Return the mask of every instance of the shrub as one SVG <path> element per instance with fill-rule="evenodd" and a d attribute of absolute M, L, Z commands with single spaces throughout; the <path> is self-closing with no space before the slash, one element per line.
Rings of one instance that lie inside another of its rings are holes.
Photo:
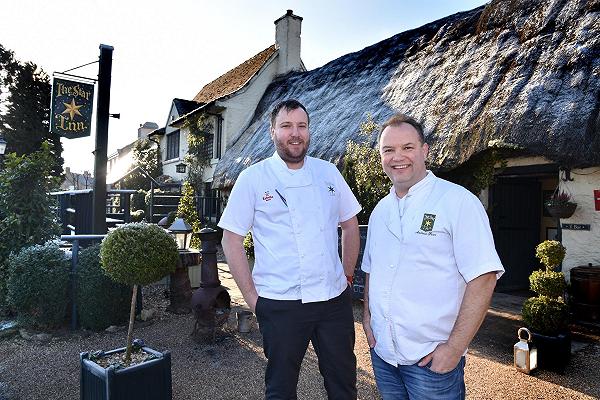
<path fill-rule="evenodd" d="M 77 298 L 79 322 L 82 327 L 98 330 L 103 329 L 111 325 L 117 325 L 127 321 L 131 294 L 130 287 L 113 281 L 103 270 L 100 263 L 100 245 L 96 244 L 81 251 L 78 258 L 77 277 Z"/>
<path fill-rule="evenodd" d="M 556 335 L 567 330 L 569 316 L 568 307 L 561 299 L 552 298 L 541 295 L 527 299 L 523 304 L 522 315 L 525 325 L 535 332 L 546 335 Z"/>
<path fill-rule="evenodd" d="M 546 240 L 538 245 L 536 248 L 536 256 L 546 267 L 548 269 L 555 267 L 561 264 L 566 254 L 566 250 L 564 246 L 558 241 L 550 240 Z"/>
<path fill-rule="evenodd" d="M 560 242 L 547 240 L 536 246 L 536 257 L 540 258 L 546 269 L 534 271 L 529 277 L 531 290 L 537 292 L 538 296 L 527 299 L 523 305 L 522 313 L 524 322 L 533 332 L 549 335 L 556 335 L 567 329 L 569 317 L 568 308 L 562 297 L 566 286 L 563 273 L 552 271 L 553 267 L 561 263 L 566 253 L 566 249 Z"/>
<path fill-rule="evenodd" d="M 255 257 L 253 239 L 252 235 L 249 231 L 248 233 L 244 239 L 243 244 L 246 255 L 248 259 L 253 258 Z"/>
<path fill-rule="evenodd" d="M 529 278 L 531 290 L 539 294 L 553 298 L 563 297 L 566 285 L 563 272 L 547 271 L 536 270 L 532 273 Z"/>
<path fill-rule="evenodd" d="M 135 193 L 132 194 L 131 197 L 130 209 L 133 211 L 134 210 L 145 210 L 147 207 L 146 200 L 145 202 L 146 196 L 146 191 L 140 189 Z"/>
<path fill-rule="evenodd" d="M 100 254 L 102 267 L 108 275 L 118 282 L 130 285 L 146 285 L 157 281 L 175 270 L 178 259 L 178 251 L 177 246 L 173 238 L 161 228 L 156 225 L 143 223 L 128 223 L 120 226 L 107 234 L 102 243 Z"/>
<path fill-rule="evenodd" d="M 190 247 L 197 249 L 201 246 L 198 234 L 201 228 L 201 223 L 198 214 L 196 210 L 195 193 L 194 189 L 190 182 L 185 181 L 183 187 L 182 192 L 177 211 L 177 216 L 184 219 L 191 226 L 193 231 L 191 239 Z"/>
<path fill-rule="evenodd" d="M 380 156 L 376 141 L 379 126 L 368 113 L 366 120 L 360 124 L 357 141 L 348 141 L 347 144 L 342 173 L 345 179 L 362 206 L 362 210 L 357 216 L 360 224 L 367 224 L 372 211 L 381 198 L 388 194 L 390 189 L 391 183 L 389 179 L 381 168 Z"/>
<path fill-rule="evenodd" d="M 59 185 L 58 179 L 52 176 L 53 156 L 49 143 L 43 142 L 39 151 L 21 156 L 11 153 L 5 157 L 3 166 L 0 170 L 0 315 L 6 305 L 5 300 L 7 295 L 8 265 L 8 259 L 11 252 L 15 252 L 34 244 L 41 244 L 60 235 L 60 227 L 54 212 L 55 201 L 48 193 Z"/>
<path fill-rule="evenodd" d="M 18 313 L 17 318 L 24 324 L 42 327 L 55 327 L 61 325 L 64 321 L 68 300 L 67 296 L 69 279 L 70 262 L 63 251 L 59 247 L 57 242 L 48 242 L 43 245 L 35 245 L 22 249 L 19 253 L 11 255 L 9 259 L 8 299 L 9 303 Z"/>

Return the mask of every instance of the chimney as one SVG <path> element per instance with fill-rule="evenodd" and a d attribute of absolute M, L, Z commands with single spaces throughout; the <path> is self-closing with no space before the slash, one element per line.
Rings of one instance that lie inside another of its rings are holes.
<path fill-rule="evenodd" d="M 303 18 L 298 16 L 294 15 L 292 10 L 287 10 L 286 14 L 275 21 L 276 31 L 276 45 L 279 50 L 279 61 L 277 74 L 282 75 L 292 71 L 299 71 L 303 70 L 303 65 L 300 57 L 301 47 L 301 25 Z"/>

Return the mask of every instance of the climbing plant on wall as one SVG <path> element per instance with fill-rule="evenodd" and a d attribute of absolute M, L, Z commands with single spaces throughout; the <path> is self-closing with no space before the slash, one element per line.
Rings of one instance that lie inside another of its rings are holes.
<path fill-rule="evenodd" d="M 213 124 L 209 115 L 205 113 L 200 114 L 187 118 L 183 126 L 187 130 L 188 152 L 184 158 L 185 163 L 188 165 L 189 169 L 188 175 L 186 180 L 191 183 L 196 191 L 201 190 L 203 182 L 203 173 L 205 168 L 210 165 L 212 154 L 207 154 L 205 147 L 206 138 L 210 135 L 213 130 Z"/>

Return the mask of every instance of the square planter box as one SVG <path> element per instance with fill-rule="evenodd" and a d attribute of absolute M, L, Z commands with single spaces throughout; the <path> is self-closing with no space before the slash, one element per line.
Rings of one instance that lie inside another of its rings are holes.
<path fill-rule="evenodd" d="M 532 332 L 532 342 L 537 347 L 538 367 L 545 369 L 554 370 L 560 373 L 563 373 L 570 359 L 571 353 L 571 337 L 569 333 L 561 334 L 557 336 L 548 336 Z"/>
<path fill-rule="evenodd" d="M 161 353 L 144 346 L 143 351 L 157 356 L 158 358 L 126 368 L 118 369 L 111 367 L 105 369 L 89 359 L 89 353 L 80 353 L 80 400 L 157 400 L 172 399 L 171 362 L 170 352 Z M 105 353 L 109 354 L 126 351 L 125 348 L 119 348 Z"/>

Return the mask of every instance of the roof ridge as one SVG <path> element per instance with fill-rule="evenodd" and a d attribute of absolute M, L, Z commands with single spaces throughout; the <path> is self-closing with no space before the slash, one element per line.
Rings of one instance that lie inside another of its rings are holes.
<path fill-rule="evenodd" d="M 255 75 L 271 56 L 278 50 L 274 43 L 237 66 L 233 68 L 204 86 L 192 100 L 201 103 L 207 103 L 230 94 L 240 89 Z"/>

